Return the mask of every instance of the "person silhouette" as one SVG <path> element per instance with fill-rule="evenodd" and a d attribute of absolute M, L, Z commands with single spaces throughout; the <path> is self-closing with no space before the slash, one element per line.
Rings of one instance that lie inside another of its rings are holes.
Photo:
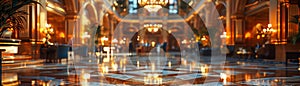
<path fill-rule="evenodd" d="M 129 45 L 129 52 L 131 56 L 133 52 L 133 44 L 130 40 Z"/>
<path fill-rule="evenodd" d="M 167 42 L 164 42 L 161 47 L 164 51 L 165 53 L 167 51 L 166 47 L 167 49 Z"/>
<path fill-rule="evenodd" d="M 1 37 L 4 38 L 11 38 L 13 32 L 12 28 L 7 28 L 7 29 L 3 31 Z"/>

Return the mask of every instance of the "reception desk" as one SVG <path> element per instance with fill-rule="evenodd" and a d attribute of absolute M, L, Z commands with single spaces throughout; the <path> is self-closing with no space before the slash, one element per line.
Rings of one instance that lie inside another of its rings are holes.
<path fill-rule="evenodd" d="M 17 39 L 10 39 L 0 38 L 0 49 L 4 49 L 7 50 L 3 52 L 4 56 L 6 54 L 17 54 L 18 52 L 18 47 L 19 47 L 21 43 L 20 44 L 21 40 Z"/>

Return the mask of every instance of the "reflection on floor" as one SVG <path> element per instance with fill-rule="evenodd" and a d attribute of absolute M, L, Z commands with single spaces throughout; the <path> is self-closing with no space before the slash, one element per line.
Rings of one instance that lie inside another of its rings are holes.
<path fill-rule="evenodd" d="M 64 63 L 52 64 L 54 63 L 47 63 L 37 66 L 30 66 L 8 69 L 3 72 L 3 83 L 8 84 L 20 84 L 21 86 L 36 85 L 50 86 L 59 85 L 68 85 L 72 86 L 74 85 L 97 86 L 101 85 L 105 86 L 128 85 L 166 85 L 199 86 L 206 85 L 210 86 L 235 85 L 260 85 L 264 86 L 269 85 L 289 85 L 296 86 L 300 85 L 300 80 L 299 65 L 295 63 L 287 66 L 283 63 L 271 61 L 259 60 L 260 59 L 251 60 L 239 59 L 227 57 L 226 64 L 222 66 L 223 65 L 210 64 L 210 57 L 201 57 L 201 61 L 197 61 L 188 59 L 181 58 L 179 63 L 172 61 L 157 62 L 157 58 L 154 62 L 150 61 L 142 57 L 125 57 L 115 57 L 113 62 L 106 63 L 100 61 L 103 59 L 88 57 L 80 58 L 69 62 L 68 64 Z"/>

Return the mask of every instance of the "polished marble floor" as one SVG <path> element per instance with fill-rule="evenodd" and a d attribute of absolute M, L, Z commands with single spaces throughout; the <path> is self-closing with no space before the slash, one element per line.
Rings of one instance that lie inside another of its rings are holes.
<path fill-rule="evenodd" d="M 295 62 L 290 62 L 286 67 L 285 63 L 272 61 L 273 60 L 251 59 L 244 59 L 227 57 L 224 65 L 215 64 L 211 64 L 210 57 L 201 57 L 201 61 L 197 61 L 185 58 L 166 60 L 159 60 L 163 62 L 149 62 L 149 57 L 127 57 L 120 56 L 122 57 L 114 57 L 110 58 L 109 62 L 105 62 L 106 59 L 90 57 L 84 57 L 74 60 L 70 60 L 68 62 L 56 63 L 46 63 L 42 65 L 34 66 L 25 66 L 14 69 L 5 70 L 2 74 L 12 74 L 7 76 L 8 77 L 13 75 L 17 77 L 18 83 L 22 86 L 35 85 L 54 86 L 63 85 L 72 86 L 76 85 L 89 86 L 127 86 L 156 85 L 162 85 L 167 86 L 171 85 L 178 86 L 224 86 L 237 86 L 235 85 L 250 86 L 256 85 L 263 86 L 300 86 L 300 66 Z"/>

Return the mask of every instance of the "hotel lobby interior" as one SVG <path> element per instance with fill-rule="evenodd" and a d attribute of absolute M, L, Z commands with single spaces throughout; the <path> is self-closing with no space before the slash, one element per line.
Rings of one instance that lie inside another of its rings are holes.
<path fill-rule="evenodd" d="M 300 86 L 300 0 L 0 0 L 0 38 L 1 86 L 172 86 L 289 86 Z"/>

